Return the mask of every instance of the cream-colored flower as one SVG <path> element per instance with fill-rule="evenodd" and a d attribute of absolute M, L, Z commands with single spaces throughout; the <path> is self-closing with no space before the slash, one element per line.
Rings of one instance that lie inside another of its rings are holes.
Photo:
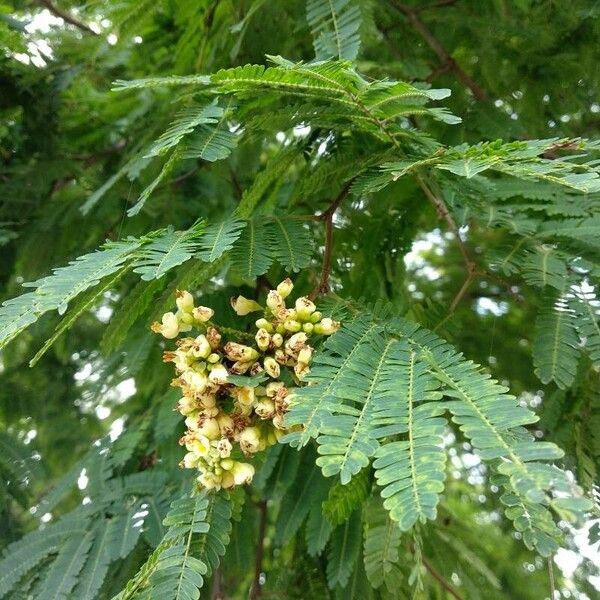
<path fill-rule="evenodd" d="M 282 346 L 283 342 L 283 336 L 279 333 L 274 333 L 271 338 L 271 342 L 274 348 L 278 348 Z"/>
<path fill-rule="evenodd" d="M 209 438 L 203 435 L 196 431 L 193 441 L 191 441 L 191 452 L 197 457 L 204 457 L 208 455 L 210 451 L 210 442 Z"/>
<path fill-rule="evenodd" d="M 260 430 L 256 427 L 247 427 L 241 431 L 238 437 L 238 441 L 242 450 L 246 454 L 253 454 L 259 450 L 261 441 Z"/>
<path fill-rule="evenodd" d="M 221 481 L 220 477 L 213 473 L 205 472 L 200 475 L 197 479 L 200 484 L 207 490 L 214 489 L 220 489 L 221 485 Z"/>
<path fill-rule="evenodd" d="M 278 362 L 272 357 L 266 357 L 263 363 L 264 369 L 271 378 L 276 379 L 280 376 L 280 366 Z"/>
<path fill-rule="evenodd" d="M 315 324 L 314 332 L 321 335 L 331 335 L 339 329 L 341 325 L 339 321 L 335 321 L 330 318 L 323 318 L 319 323 Z"/>
<path fill-rule="evenodd" d="M 222 385 L 226 383 L 229 375 L 227 370 L 224 365 L 218 364 L 213 367 L 210 371 L 209 376 L 209 380 L 217 384 Z"/>
<path fill-rule="evenodd" d="M 297 360 L 299 364 L 307 365 L 311 362 L 313 350 L 310 346 L 306 346 L 299 351 Z"/>
<path fill-rule="evenodd" d="M 285 303 L 283 298 L 276 290 L 271 290 L 268 294 L 266 302 L 268 308 L 276 315 L 281 311 L 285 309 Z"/>
<path fill-rule="evenodd" d="M 161 323 L 155 322 L 151 328 L 155 333 L 159 333 L 167 339 L 173 339 L 178 335 L 180 330 L 179 326 L 179 322 L 176 316 L 173 312 L 168 312 L 163 314 L 161 321 Z"/>
<path fill-rule="evenodd" d="M 194 370 L 187 370 L 181 374 L 181 378 L 194 393 L 201 394 L 205 389 L 207 385 L 208 381 L 208 377 L 204 373 L 200 373 Z"/>
<path fill-rule="evenodd" d="M 204 420 L 200 426 L 197 431 L 196 436 L 204 436 L 210 440 L 215 440 L 221 437 L 221 433 L 219 424 L 216 418 L 211 417 Z"/>
<path fill-rule="evenodd" d="M 233 476 L 236 485 L 248 484 L 252 481 L 255 471 L 254 467 L 251 464 L 247 463 L 236 462 L 230 472 Z"/>
<path fill-rule="evenodd" d="M 297 317 L 299 320 L 306 321 L 310 319 L 312 314 L 315 312 L 316 308 L 315 304 L 307 297 L 300 297 L 296 300 L 295 307 L 297 313 Z"/>
<path fill-rule="evenodd" d="M 262 419 L 268 419 L 272 418 L 275 413 L 275 402 L 271 399 L 265 397 L 258 400 L 254 408 L 256 414 Z"/>
<path fill-rule="evenodd" d="M 232 444 L 227 438 L 223 438 L 218 441 L 217 445 L 217 449 L 221 458 L 227 458 L 230 456 L 232 449 Z"/>
<path fill-rule="evenodd" d="M 190 469 L 191 468 L 196 468 L 198 464 L 198 456 L 193 452 L 187 452 L 184 457 L 180 464 L 184 468 Z"/>
<path fill-rule="evenodd" d="M 233 342 L 228 342 L 224 348 L 224 352 L 229 359 L 233 361 L 243 361 L 243 362 L 255 360 L 259 357 L 259 353 L 255 349 L 245 345 Z"/>
<path fill-rule="evenodd" d="M 259 328 L 255 336 L 256 343 L 258 347 L 261 351 L 265 351 L 269 346 L 271 340 L 271 336 L 267 330 L 263 328 Z"/>
<path fill-rule="evenodd" d="M 275 382 L 271 382 L 267 384 L 265 391 L 266 396 L 270 398 L 274 398 L 283 387 L 284 389 L 284 383 L 279 381 Z"/>
<path fill-rule="evenodd" d="M 205 323 L 211 319 L 214 315 L 214 310 L 208 307 L 200 306 L 194 308 L 192 312 L 193 317 L 196 321 L 201 323 Z"/>
<path fill-rule="evenodd" d="M 274 329 L 273 325 L 266 319 L 264 318 L 259 318 L 255 323 L 256 327 L 259 329 L 264 329 L 269 333 L 273 333 Z"/>
<path fill-rule="evenodd" d="M 230 436 L 233 434 L 235 426 L 234 422 L 231 416 L 224 412 L 220 412 L 216 417 L 220 430 L 222 436 Z"/>
<path fill-rule="evenodd" d="M 255 391 L 253 387 L 247 386 L 241 386 L 234 389 L 237 396 L 237 400 L 241 405 L 250 406 L 254 403 L 255 397 Z"/>
<path fill-rule="evenodd" d="M 240 295 L 236 298 L 231 298 L 230 302 L 232 307 L 236 314 L 240 316 L 244 316 L 252 312 L 263 310 L 263 307 L 255 301 L 251 299 L 246 298 Z"/>

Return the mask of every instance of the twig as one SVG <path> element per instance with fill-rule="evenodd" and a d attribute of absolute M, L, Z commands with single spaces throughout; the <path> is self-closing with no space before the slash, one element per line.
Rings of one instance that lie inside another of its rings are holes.
<path fill-rule="evenodd" d="M 66 22 L 73 25 L 81 30 L 94 35 L 98 35 L 98 33 L 96 32 L 87 25 L 61 9 L 54 5 L 54 3 L 50 0 L 39 0 L 39 3 L 56 16 L 63 19 Z"/>
<path fill-rule="evenodd" d="M 413 9 L 415 13 L 418 13 L 432 9 L 440 8 L 448 6 L 455 4 L 458 0 L 438 0 L 438 1 L 419 7 L 414 7 Z"/>
<path fill-rule="evenodd" d="M 220 566 L 214 571 L 213 583 L 211 593 L 211 600 L 223 600 L 224 596 L 222 590 L 222 570 Z"/>
<path fill-rule="evenodd" d="M 550 593 L 550 600 L 555 600 L 556 594 L 555 582 L 554 577 L 553 563 L 552 560 L 554 559 L 550 556 L 547 560 L 548 568 L 549 581 Z"/>
<path fill-rule="evenodd" d="M 422 557 L 422 563 L 425 568 L 434 579 L 436 579 L 439 583 L 451 596 L 457 600 L 465 600 L 453 587 L 433 566 L 425 557 Z"/>
<path fill-rule="evenodd" d="M 349 194 L 350 189 L 353 179 L 346 184 L 342 190 L 329 206 L 318 218 L 325 223 L 325 244 L 322 268 L 319 284 L 310 296 L 313 299 L 319 295 L 328 293 L 330 290 L 330 285 L 329 281 L 331 268 L 331 261 L 333 242 L 333 217 L 339 206 Z"/>
<path fill-rule="evenodd" d="M 258 537 L 255 560 L 255 567 L 253 583 L 249 595 L 249 600 L 256 600 L 261 595 L 260 580 L 262 572 L 262 564 L 264 553 L 264 541 L 266 530 L 267 504 L 266 500 L 261 500 L 258 504 L 260 518 L 259 523 L 259 528 Z"/>
<path fill-rule="evenodd" d="M 420 18 L 418 14 L 419 11 L 396 0 L 392 0 L 392 5 L 401 13 L 402 13 L 413 27 L 421 36 L 438 57 L 443 65 L 448 65 L 448 68 L 454 72 L 456 76 L 465 86 L 469 88 L 475 97 L 479 100 L 487 100 L 489 95 L 465 72 L 445 49 L 440 42 Z"/>

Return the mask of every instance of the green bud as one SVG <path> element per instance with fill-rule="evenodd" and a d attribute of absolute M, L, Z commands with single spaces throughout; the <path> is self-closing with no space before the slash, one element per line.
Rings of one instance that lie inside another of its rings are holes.
<path fill-rule="evenodd" d="M 305 333 L 309 334 L 313 332 L 314 328 L 314 327 L 313 323 L 309 322 L 308 323 L 304 323 L 302 328 Z"/>
<path fill-rule="evenodd" d="M 273 333 L 274 329 L 273 325 L 266 319 L 265 318 L 261 318 L 256 321 L 255 324 L 257 328 L 266 330 L 269 333 Z"/>
<path fill-rule="evenodd" d="M 311 315 L 311 319 L 309 320 L 313 323 L 316 323 L 320 321 L 322 317 L 322 313 L 318 311 L 316 311 Z"/>

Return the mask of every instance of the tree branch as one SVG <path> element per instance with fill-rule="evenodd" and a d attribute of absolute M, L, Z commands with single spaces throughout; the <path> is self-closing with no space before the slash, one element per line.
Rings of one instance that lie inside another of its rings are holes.
<path fill-rule="evenodd" d="M 87 25 L 61 9 L 54 5 L 54 3 L 50 0 L 39 0 L 39 4 L 43 6 L 53 14 L 58 17 L 63 19 L 67 23 L 73 25 L 86 33 L 90 33 L 94 35 L 98 35 L 98 33 L 96 32 Z"/>
<path fill-rule="evenodd" d="M 440 585 L 456 600 L 464 600 L 463 598 L 453 587 L 433 566 L 425 557 L 422 557 L 422 563 L 425 568 L 433 578 L 437 580 Z"/>
<path fill-rule="evenodd" d="M 266 500 L 262 500 L 258 502 L 259 514 L 259 528 L 258 537 L 255 560 L 255 566 L 253 583 L 248 598 L 251 600 L 255 600 L 260 597 L 261 591 L 261 587 L 260 579 L 262 572 L 262 564 L 264 553 L 264 540 L 266 531 L 267 504 Z"/>
<path fill-rule="evenodd" d="M 440 42 L 420 18 L 418 14 L 419 10 L 405 5 L 397 0 L 392 0 L 392 5 L 402 14 L 403 14 L 412 26 L 421 36 L 438 57 L 444 67 L 454 72 L 456 76 L 465 86 L 469 88 L 475 97 L 479 100 L 487 100 L 489 95 L 465 72 L 445 49 Z M 450 2 L 444 2 L 440 4 L 447 4 Z"/>
<path fill-rule="evenodd" d="M 346 184 L 342 190 L 329 206 L 318 218 L 325 223 L 325 244 L 322 268 L 319 283 L 317 287 L 310 296 L 313 299 L 319 295 L 328 293 L 330 290 L 329 278 L 330 278 L 332 249 L 333 245 L 333 216 L 341 204 L 348 195 L 353 179 Z"/>

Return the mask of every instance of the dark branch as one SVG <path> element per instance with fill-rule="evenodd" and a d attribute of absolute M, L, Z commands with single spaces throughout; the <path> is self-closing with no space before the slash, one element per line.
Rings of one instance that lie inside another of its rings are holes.
<path fill-rule="evenodd" d="M 453 587 L 433 566 L 425 557 L 422 557 L 422 563 L 425 568 L 433 578 L 437 580 L 442 587 L 456 600 L 464 600 L 463 598 Z"/>
<path fill-rule="evenodd" d="M 456 76 L 465 86 L 469 88 L 475 97 L 480 100 L 487 100 L 489 95 L 465 72 L 445 49 L 440 42 L 420 18 L 418 15 L 418 11 L 396 0 L 392 0 L 392 5 L 404 16 L 430 47 L 438 57 L 440 61 L 445 68 L 454 72 Z"/>
<path fill-rule="evenodd" d="M 39 0 L 39 4 L 43 6 L 48 9 L 51 13 L 58 17 L 62 18 L 65 22 L 75 26 L 86 33 L 90 33 L 94 35 L 99 35 L 94 30 L 84 23 L 80 21 L 65 11 L 64 11 L 56 6 L 54 4 L 51 0 Z"/>
<path fill-rule="evenodd" d="M 259 525 L 258 538 L 255 559 L 255 566 L 253 583 L 249 595 L 249 600 L 255 600 L 260 597 L 261 591 L 260 579 L 262 572 L 262 565 L 264 553 L 264 540 L 266 532 L 267 506 L 266 500 L 262 500 L 258 502 L 259 514 Z"/>
<path fill-rule="evenodd" d="M 330 289 L 329 281 L 331 269 L 331 261 L 333 242 L 333 216 L 343 201 L 348 196 L 352 182 L 351 181 L 346 184 L 342 190 L 329 206 L 318 218 L 325 223 L 325 244 L 322 268 L 319 283 L 317 287 L 311 295 L 313 299 L 319 295 L 328 293 Z"/>

